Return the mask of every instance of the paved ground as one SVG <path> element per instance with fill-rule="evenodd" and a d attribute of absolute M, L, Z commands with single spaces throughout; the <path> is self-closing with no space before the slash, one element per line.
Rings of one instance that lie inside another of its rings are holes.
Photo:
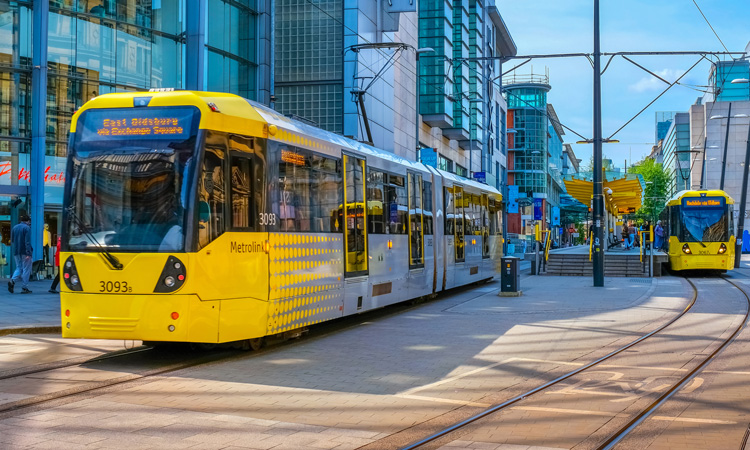
<path fill-rule="evenodd" d="M 522 279 L 523 298 L 498 298 L 499 282 L 459 291 L 401 314 L 368 321 L 344 331 L 224 363 L 188 369 L 91 398 L 75 399 L 60 407 L 0 419 L 0 444 L 10 448 L 58 448 L 65 441 L 82 448 L 271 448 L 276 450 L 308 448 L 397 448 L 414 440 L 418 432 L 448 423 L 568 370 L 568 362 L 587 361 L 665 320 L 685 306 L 688 289 L 679 279 L 607 279 L 605 289 L 593 288 L 589 278 L 561 277 L 529 277 Z M 92 379 L 91 372 L 66 374 L 65 380 L 39 375 L 23 386 L 0 384 L 0 392 L 16 400 L 55 388 L 69 388 L 80 378 Z M 25 345 L 38 345 L 38 337 L 17 335 L 0 339 L 10 359 Z M 104 348 L 100 341 L 92 341 L 88 347 Z"/>
<path fill-rule="evenodd" d="M 32 294 L 20 294 L 20 285 L 16 286 L 15 294 L 10 294 L 7 289 L 8 279 L 0 279 L 0 334 L 6 334 L 12 330 L 17 331 L 30 328 L 39 328 L 60 327 L 59 295 L 48 293 L 52 280 L 33 281 L 29 284 Z"/>

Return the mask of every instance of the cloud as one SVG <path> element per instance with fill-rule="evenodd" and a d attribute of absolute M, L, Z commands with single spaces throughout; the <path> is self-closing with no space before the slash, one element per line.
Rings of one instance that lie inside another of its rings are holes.
<path fill-rule="evenodd" d="M 637 82 L 628 86 L 628 89 L 632 92 L 641 93 L 653 91 L 660 91 L 665 89 L 668 85 L 657 78 L 647 74 L 648 75 Z M 664 69 L 660 71 L 654 71 L 658 76 L 671 83 L 682 75 L 682 72 L 672 69 Z"/>

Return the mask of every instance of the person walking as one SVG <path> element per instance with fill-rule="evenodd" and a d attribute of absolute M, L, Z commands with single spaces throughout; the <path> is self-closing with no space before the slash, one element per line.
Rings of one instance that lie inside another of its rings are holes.
<path fill-rule="evenodd" d="M 655 250 L 661 251 L 664 241 L 664 230 L 662 226 L 662 221 L 658 220 L 656 226 L 654 230 L 655 238 Z"/>
<path fill-rule="evenodd" d="M 631 220 L 629 223 L 628 229 L 629 237 L 629 248 L 634 248 L 635 244 L 636 231 L 636 227 Z"/>
<path fill-rule="evenodd" d="M 8 289 L 10 293 L 14 293 L 15 284 L 17 280 L 22 282 L 22 289 L 21 293 L 26 294 L 33 292 L 28 287 L 29 280 L 32 266 L 32 250 L 31 240 L 30 217 L 25 214 L 20 216 L 20 223 L 13 227 L 11 231 L 11 241 L 12 253 L 16 264 L 16 268 L 11 279 L 8 283 Z"/>
<path fill-rule="evenodd" d="M 629 249 L 629 236 L 628 225 L 624 221 L 621 227 L 621 233 L 623 244 L 624 251 Z"/>
<path fill-rule="evenodd" d="M 56 294 L 58 293 L 57 288 L 60 280 L 60 276 L 59 267 L 60 267 L 59 258 L 61 247 L 61 238 L 58 236 L 57 240 L 55 256 L 55 267 L 57 267 L 57 273 L 53 281 L 49 290 L 50 293 Z"/>

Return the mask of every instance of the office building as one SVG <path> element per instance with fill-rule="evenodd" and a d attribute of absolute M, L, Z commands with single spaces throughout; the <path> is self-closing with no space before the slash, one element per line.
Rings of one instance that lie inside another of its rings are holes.
<path fill-rule="evenodd" d="M 91 98 L 105 93 L 163 88 L 207 90 L 230 92 L 268 104 L 270 93 L 268 70 L 270 16 L 267 2 L 244 0 L 53 0 L 47 1 L 0 1 L 0 242 L 6 258 L 0 260 L 10 263 L 7 253 L 11 227 L 17 223 L 19 214 L 31 213 L 35 260 L 50 256 L 40 243 L 48 242 L 52 245 L 61 229 L 61 210 L 67 148 L 68 132 L 73 113 Z M 11 264 L 0 265 L 0 276 L 8 276 Z"/>

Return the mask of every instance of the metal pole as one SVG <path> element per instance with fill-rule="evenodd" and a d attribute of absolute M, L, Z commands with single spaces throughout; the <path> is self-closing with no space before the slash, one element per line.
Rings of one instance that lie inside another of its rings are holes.
<path fill-rule="evenodd" d="M 593 56 L 594 66 L 594 136 L 593 141 L 594 145 L 593 160 L 594 158 L 593 193 L 594 231 L 593 256 L 593 282 L 595 287 L 604 287 L 604 255 L 602 251 L 602 244 L 604 237 L 602 224 L 603 218 L 603 206 L 602 141 L 601 116 L 601 77 L 600 58 L 601 54 L 600 45 L 599 0 L 594 0 L 594 52 Z"/>
<path fill-rule="evenodd" d="M 415 160 L 418 155 L 420 148 L 419 134 L 420 130 L 420 94 L 419 89 L 420 85 L 419 81 L 420 73 L 420 54 L 418 50 L 419 49 L 415 49 L 415 57 L 416 59 L 415 63 L 416 67 L 415 88 L 415 148 Z"/>
<path fill-rule="evenodd" d="M 508 222 L 508 192 L 507 166 L 508 168 L 507 133 L 503 130 L 497 130 L 502 133 L 501 138 L 507 141 L 500 147 L 505 149 L 506 163 L 505 170 L 503 170 L 502 179 L 502 188 L 503 202 L 502 221 L 503 245 L 503 255 L 507 256 L 508 242 L 507 222 Z M 499 86 L 498 90 L 501 94 L 503 91 L 502 80 L 502 76 L 497 78 Z M 499 65 L 499 71 L 502 75 L 502 59 Z M 507 102 L 506 105 L 506 110 L 501 110 L 504 115 L 505 113 L 507 121 Z"/>
<path fill-rule="evenodd" d="M 701 178 L 700 185 L 701 189 L 707 189 L 706 170 L 706 147 L 707 139 L 708 138 L 704 137 L 703 156 L 703 162 L 701 174 Z"/>
<path fill-rule="evenodd" d="M 722 163 L 722 169 L 720 183 L 720 189 L 724 190 L 725 173 L 727 156 L 729 127 L 731 119 L 731 111 L 732 103 L 729 101 L 729 105 L 727 117 L 727 125 L 725 137 L 725 142 Z"/>
<path fill-rule="evenodd" d="M 742 252 L 742 243 L 743 239 L 745 215 L 748 183 L 748 167 L 750 164 L 750 125 L 748 128 L 747 144 L 746 148 L 745 163 L 743 171 L 743 180 L 741 196 L 739 219 L 735 251 L 735 260 L 734 267 L 739 269 Z"/>
<path fill-rule="evenodd" d="M 47 99 L 48 53 L 48 30 L 49 0 L 35 0 L 33 6 L 33 21 L 34 19 L 32 54 L 32 135 L 30 195 L 30 207 L 27 208 L 32 219 L 31 228 L 31 239 L 33 250 L 33 260 L 42 259 L 44 224 L 44 169 L 46 151 Z"/>

